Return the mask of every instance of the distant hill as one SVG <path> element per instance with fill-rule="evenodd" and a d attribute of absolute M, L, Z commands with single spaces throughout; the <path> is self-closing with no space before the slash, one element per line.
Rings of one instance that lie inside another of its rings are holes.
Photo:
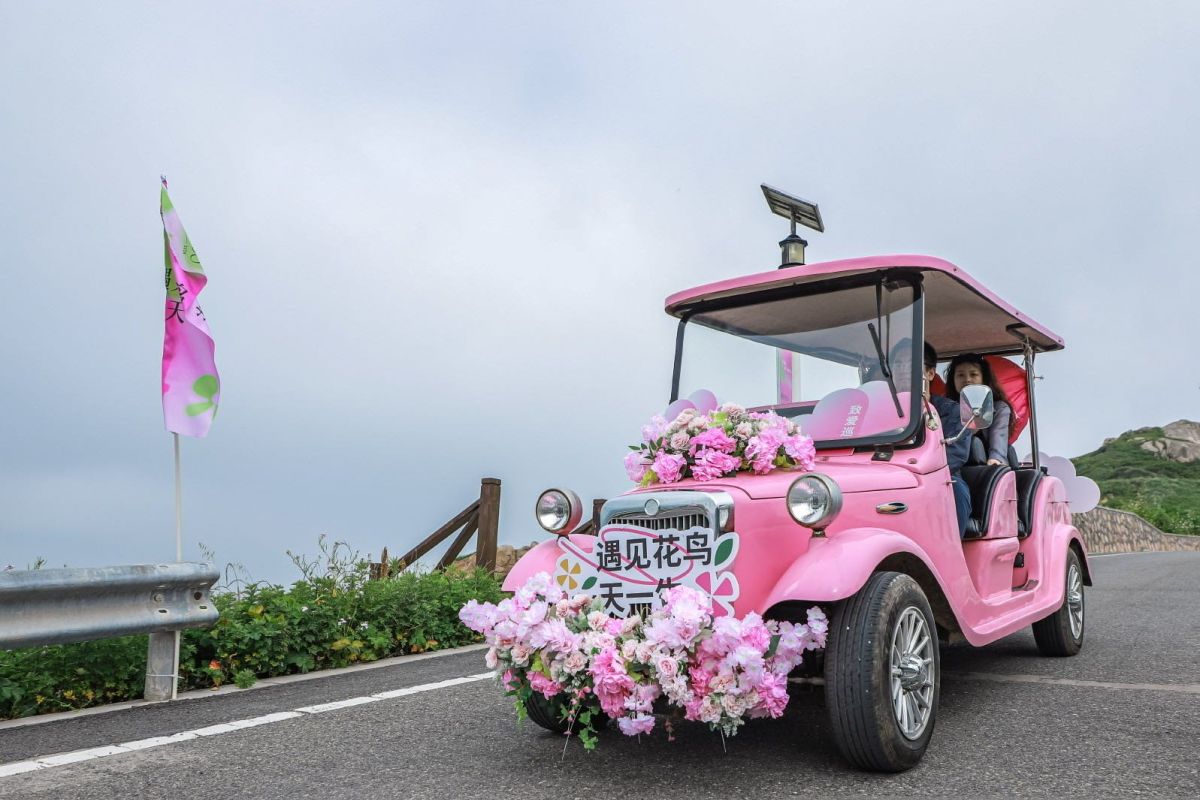
<path fill-rule="evenodd" d="M 1093 478 L 1100 486 L 1103 505 L 1137 513 L 1163 531 L 1184 534 L 1200 534 L 1200 423 L 1181 420 L 1162 427 L 1144 428 L 1126 432 L 1105 442 L 1098 450 L 1073 459 L 1078 474 Z"/>

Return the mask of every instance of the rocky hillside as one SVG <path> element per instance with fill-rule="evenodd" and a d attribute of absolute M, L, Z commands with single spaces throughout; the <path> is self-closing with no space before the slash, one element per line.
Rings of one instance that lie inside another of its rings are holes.
<path fill-rule="evenodd" d="M 1159 428 L 1144 428 L 1127 432 L 1106 441 L 1097 451 L 1073 459 L 1078 473 L 1096 480 L 1102 490 L 1102 505 L 1135 512 L 1162 530 L 1175 533 L 1200 534 L 1200 423 L 1181 420 Z"/>

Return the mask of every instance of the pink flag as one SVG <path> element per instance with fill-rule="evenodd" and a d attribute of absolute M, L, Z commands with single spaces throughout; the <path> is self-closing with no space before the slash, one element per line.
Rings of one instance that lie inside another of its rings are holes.
<path fill-rule="evenodd" d="M 214 358 L 215 344 L 197 300 L 207 281 L 197 255 L 168 196 L 164 179 L 160 199 L 160 209 L 164 230 L 166 298 L 165 309 L 165 327 L 162 369 L 162 388 L 165 425 L 168 431 L 194 437 L 205 437 L 209 431 L 219 403 L 220 385 Z"/>

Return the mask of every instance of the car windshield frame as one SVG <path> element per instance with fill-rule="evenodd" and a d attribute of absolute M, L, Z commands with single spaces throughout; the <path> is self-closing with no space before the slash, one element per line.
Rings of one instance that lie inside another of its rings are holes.
<path fill-rule="evenodd" d="M 728 297 L 702 301 L 680 310 L 676 338 L 670 402 L 675 403 L 679 398 L 686 330 L 692 316 L 707 312 L 758 305 L 766 302 L 827 294 L 836 291 L 889 284 L 906 284 L 912 288 L 912 327 L 908 334 L 914 343 L 924 343 L 924 295 L 922 278 L 919 272 L 893 269 L 887 269 L 874 272 L 785 287 L 780 287 Z M 914 439 L 920 430 L 925 410 L 925 401 L 922 392 L 910 391 L 909 407 L 905 412 L 908 421 L 903 430 L 871 435 L 833 439 L 813 440 L 817 449 L 875 448 L 884 445 L 893 445 Z M 921 387 L 924 380 L 923 358 L 920 352 L 914 352 L 909 387 Z M 750 337 L 727 331 L 720 332 L 752 341 Z M 778 413 L 779 403 L 762 406 Z"/>

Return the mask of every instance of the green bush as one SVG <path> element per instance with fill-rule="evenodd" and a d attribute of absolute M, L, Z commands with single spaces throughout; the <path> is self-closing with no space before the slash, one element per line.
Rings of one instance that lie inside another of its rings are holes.
<path fill-rule="evenodd" d="M 328 550 L 322 539 L 323 564 L 292 556 L 304 577 L 289 588 L 236 581 L 237 591 L 229 588 L 213 596 L 221 617 L 212 628 L 185 630 L 181 641 L 180 690 L 215 687 L 231 682 L 245 689 L 261 678 L 338 667 L 394 656 L 468 644 L 480 638 L 458 621 L 458 610 L 470 599 L 495 602 L 502 598 L 498 580 L 485 570 L 401 574 L 388 580 L 367 581 L 367 562 L 339 551 L 340 543 Z M 0 719 L 79 708 L 139 698 L 143 693 L 147 645 L 146 635 L 82 643 L 0 652 Z"/>

